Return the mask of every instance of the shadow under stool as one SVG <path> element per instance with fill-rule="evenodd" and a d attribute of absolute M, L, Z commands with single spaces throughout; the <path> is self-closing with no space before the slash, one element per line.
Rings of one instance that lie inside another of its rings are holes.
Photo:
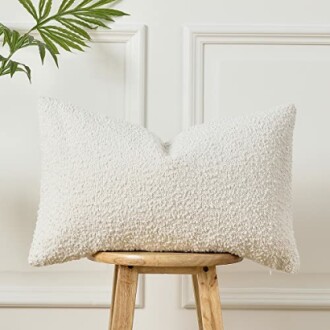
<path fill-rule="evenodd" d="M 115 270 L 113 284 L 110 330 L 131 330 L 133 326 L 133 322 L 136 294 L 138 279 L 138 274 L 191 274 L 192 276 L 198 318 L 199 330 L 223 330 L 223 324 L 216 269 L 216 265 L 225 265 L 240 262 L 243 258 L 227 253 L 173 253 L 151 252 L 99 252 L 88 258 L 93 261 L 111 264 L 115 264 Z"/>

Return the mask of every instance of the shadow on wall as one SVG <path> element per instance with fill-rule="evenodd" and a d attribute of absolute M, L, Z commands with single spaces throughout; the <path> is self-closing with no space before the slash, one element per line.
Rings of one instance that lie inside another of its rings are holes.
<path fill-rule="evenodd" d="M 293 186 L 294 194 L 294 202 L 293 206 L 294 212 L 294 227 L 299 251 L 301 259 L 301 272 L 330 272 L 330 264 L 324 261 L 324 255 L 321 253 L 328 250 L 328 245 L 330 226 L 330 205 L 329 201 L 330 191 L 330 187 L 323 182 L 318 182 L 314 180 L 305 180 L 307 181 L 295 182 Z M 308 271 L 303 267 L 308 259 Z"/>

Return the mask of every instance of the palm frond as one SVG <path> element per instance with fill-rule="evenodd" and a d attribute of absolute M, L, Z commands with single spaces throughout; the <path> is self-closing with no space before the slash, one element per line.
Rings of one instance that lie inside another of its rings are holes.
<path fill-rule="evenodd" d="M 23 72 L 28 78 L 31 83 L 31 69 L 27 65 L 11 60 L 0 55 L 0 63 L 1 61 L 0 71 L 2 76 L 9 75 L 13 77 L 15 73 L 19 72 Z"/>
<path fill-rule="evenodd" d="M 31 71 L 29 67 L 21 63 L 13 61 L 11 57 L 20 49 L 31 46 L 37 46 L 40 58 L 43 64 L 47 53 L 49 53 L 58 67 L 58 62 L 59 48 L 72 52 L 73 50 L 84 51 L 91 40 L 91 37 L 88 30 L 96 29 L 101 27 L 105 28 L 109 28 L 108 24 L 114 22 L 114 18 L 129 15 L 124 12 L 111 8 L 107 8 L 106 6 L 115 2 L 117 0 L 63 0 L 55 13 L 51 14 L 53 2 L 52 0 L 39 0 L 37 8 L 33 5 L 32 0 L 18 0 L 35 20 L 36 24 L 30 31 L 23 35 L 18 32 L 7 27 L 0 23 L 0 36 L 3 40 L 3 45 L 8 45 L 10 52 L 10 56 L 6 58 L 0 55 L 0 76 L 8 74 L 12 76 L 18 72 L 24 72 L 31 81 Z M 29 34 L 34 30 L 38 31 L 40 38 L 35 38 Z"/>
<path fill-rule="evenodd" d="M 36 20 L 38 20 L 38 17 L 36 9 L 33 4 L 31 0 L 18 0 L 24 7 L 33 17 Z"/>

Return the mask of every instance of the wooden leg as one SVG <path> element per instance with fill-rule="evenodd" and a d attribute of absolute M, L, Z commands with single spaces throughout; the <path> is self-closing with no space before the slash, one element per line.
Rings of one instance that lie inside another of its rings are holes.
<path fill-rule="evenodd" d="M 132 268 L 125 266 L 117 266 L 117 275 L 115 287 L 114 300 L 111 313 L 112 315 L 110 330 L 132 330 L 133 324 L 134 312 L 136 295 L 138 279 L 138 272 L 136 268 Z"/>
<path fill-rule="evenodd" d="M 197 279 L 197 275 L 193 274 L 192 277 L 194 292 L 195 299 L 196 305 L 197 316 L 198 318 L 199 330 L 203 330 L 203 326 L 202 319 L 200 303 L 200 298 L 198 284 Z"/>
<path fill-rule="evenodd" d="M 224 330 L 222 316 L 220 300 L 218 288 L 218 282 L 217 278 L 216 267 L 211 267 L 209 268 L 205 267 L 199 272 L 195 275 L 197 279 L 194 279 L 195 294 L 198 298 L 196 298 L 196 305 L 199 310 L 198 311 L 200 330 Z"/>
<path fill-rule="evenodd" d="M 118 265 L 115 265 L 113 281 L 112 296 L 111 309 L 111 313 L 109 325 L 109 330 L 113 330 L 112 325 L 113 313 L 115 304 L 116 290 L 117 285 L 118 271 Z"/>

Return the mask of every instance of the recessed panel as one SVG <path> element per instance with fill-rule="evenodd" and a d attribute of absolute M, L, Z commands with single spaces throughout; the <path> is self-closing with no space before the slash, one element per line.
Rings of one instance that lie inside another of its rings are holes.
<path fill-rule="evenodd" d="M 247 115 L 252 112 L 263 111 L 280 104 L 294 103 L 297 108 L 297 119 L 294 137 L 293 188 L 294 192 L 294 209 L 295 229 L 302 262 L 302 272 L 330 272 L 330 263 L 324 263 L 324 257 L 316 251 L 329 251 L 329 245 L 327 235 L 330 231 L 330 210 L 329 206 L 330 186 L 330 132 L 329 128 L 330 116 L 330 99 L 329 95 L 330 77 L 330 47 L 313 45 L 229 45 L 218 44 L 205 46 L 203 88 L 204 122 L 216 121 L 223 117 L 242 115 Z M 251 266 L 245 269 L 255 269 Z"/>
<path fill-rule="evenodd" d="M 27 260 L 29 250 L 35 225 L 39 200 L 40 160 L 39 134 L 37 104 L 38 98 L 42 96 L 53 97 L 82 107 L 89 111 L 113 117 L 119 119 L 127 119 L 127 106 L 124 101 L 133 93 L 133 100 L 142 88 L 132 83 L 132 73 L 137 80 L 138 64 L 127 50 L 130 45 L 136 56 L 142 46 L 136 42 L 131 46 L 131 38 L 142 31 L 133 28 L 131 32 L 128 28 L 118 36 L 113 37 L 111 33 L 103 33 L 100 41 L 92 44 L 90 48 L 84 53 L 77 52 L 69 53 L 63 51 L 59 58 L 59 71 L 48 54 L 45 65 L 41 65 L 37 49 L 29 49 L 17 54 L 16 60 L 29 65 L 32 70 L 32 85 L 23 74 L 17 74 L 12 80 L 8 77 L 0 77 L 0 94 L 1 98 L 0 115 L 0 255 L 1 261 L 0 272 L 9 272 L 18 277 L 21 272 L 31 272 L 35 273 L 54 272 L 95 271 L 108 268 L 106 266 L 85 260 L 43 268 L 33 268 L 28 265 Z M 13 251 L 13 256 L 8 255 L 8 251 Z M 136 111 L 140 114 L 140 110 L 136 106 Z M 129 109 L 132 115 L 135 109 Z"/>

